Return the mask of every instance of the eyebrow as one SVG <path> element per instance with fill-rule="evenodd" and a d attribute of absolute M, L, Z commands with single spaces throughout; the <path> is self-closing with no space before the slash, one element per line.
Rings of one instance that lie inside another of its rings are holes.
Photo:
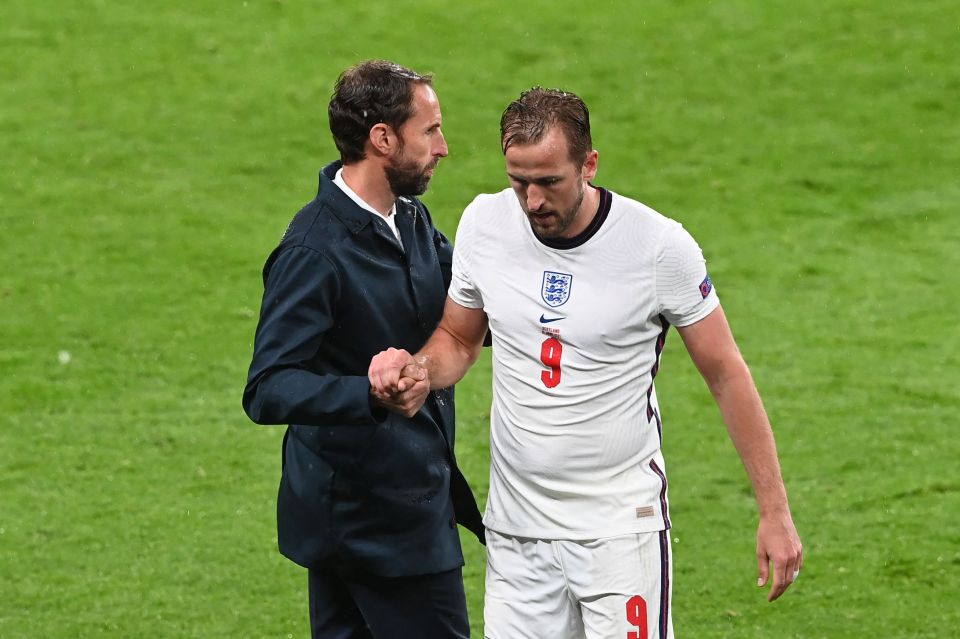
<path fill-rule="evenodd" d="M 562 180 L 564 176 L 556 175 L 547 175 L 534 178 L 530 178 L 517 175 L 508 171 L 507 174 L 510 179 L 521 182 L 526 182 L 538 184 L 544 184 L 552 182 L 556 182 Z"/>

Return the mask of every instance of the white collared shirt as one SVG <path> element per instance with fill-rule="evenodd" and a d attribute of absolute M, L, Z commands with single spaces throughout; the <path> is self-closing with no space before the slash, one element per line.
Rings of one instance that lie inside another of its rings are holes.
<path fill-rule="evenodd" d="M 371 206 L 352 190 L 342 177 L 343 168 L 340 168 L 336 173 L 333 181 L 344 193 L 360 207 L 376 215 L 385 221 L 402 246 L 403 244 L 395 221 L 396 207 L 395 202 L 391 207 L 390 211 L 385 215 L 381 213 Z"/>

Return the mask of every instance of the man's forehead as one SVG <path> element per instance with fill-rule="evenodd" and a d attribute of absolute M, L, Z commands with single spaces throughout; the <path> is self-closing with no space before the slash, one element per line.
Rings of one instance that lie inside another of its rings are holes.
<path fill-rule="evenodd" d="M 525 155 L 537 153 L 548 154 L 567 153 L 569 146 L 566 136 L 562 129 L 555 125 L 550 127 L 535 141 L 522 141 L 514 139 L 509 145 L 507 153 L 513 151 L 521 153 Z"/>
<path fill-rule="evenodd" d="M 569 149 L 564 135 L 560 132 L 550 131 L 538 142 L 521 144 L 513 143 L 509 146 L 505 154 L 507 168 L 509 172 L 520 171 L 542 174 L 566 172 L 574 165 L 569 156 Z"/>
<path fill-rule="evenodd" d="M 414 88 L 413 101 L 414 117 L 420 117 L 432 119 L 435 118 L 439 119 L 441 115 L 439 100 L 434 90 L 429 85 L 423 84 L 417 84 Z"/>

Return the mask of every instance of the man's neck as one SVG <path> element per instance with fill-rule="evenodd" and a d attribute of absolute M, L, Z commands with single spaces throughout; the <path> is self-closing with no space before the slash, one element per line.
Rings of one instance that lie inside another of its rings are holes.
<path fill-rule="evenodd" d="M 600 199 L 600 190 L 590 184 L 586 184 L 584 192 L 584 196 L 581 202 L 576 218 L 576 222 L 570 230 L 563 236 L 568 239 L 575 237 L 588 228 L 599 211 Z"/>
<path fill-rule="evenodd" d="M 342 177 L 345 183 L 362 199 L 372 207 L 385 216 L 389 214 L 397 198 L 390 188 L 381 168 L 375 164 L 365 161 L 343 166 Z"/>

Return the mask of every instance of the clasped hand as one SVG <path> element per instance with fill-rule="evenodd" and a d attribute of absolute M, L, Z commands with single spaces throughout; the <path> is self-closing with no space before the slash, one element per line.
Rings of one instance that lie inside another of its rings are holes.
<path fill-rule="evenodd" d="M 376 404 L 392 411 L 408 417 L 415 415 L 423 405 L 430 390 L 429 375 L 426 368 L 421 365 L 425 362 L 417 362 L 409 352 L 391 347 L 375 356 L 371 361 L 368 371 L 368 377 L 371 387 L 370 393 Z"/>

